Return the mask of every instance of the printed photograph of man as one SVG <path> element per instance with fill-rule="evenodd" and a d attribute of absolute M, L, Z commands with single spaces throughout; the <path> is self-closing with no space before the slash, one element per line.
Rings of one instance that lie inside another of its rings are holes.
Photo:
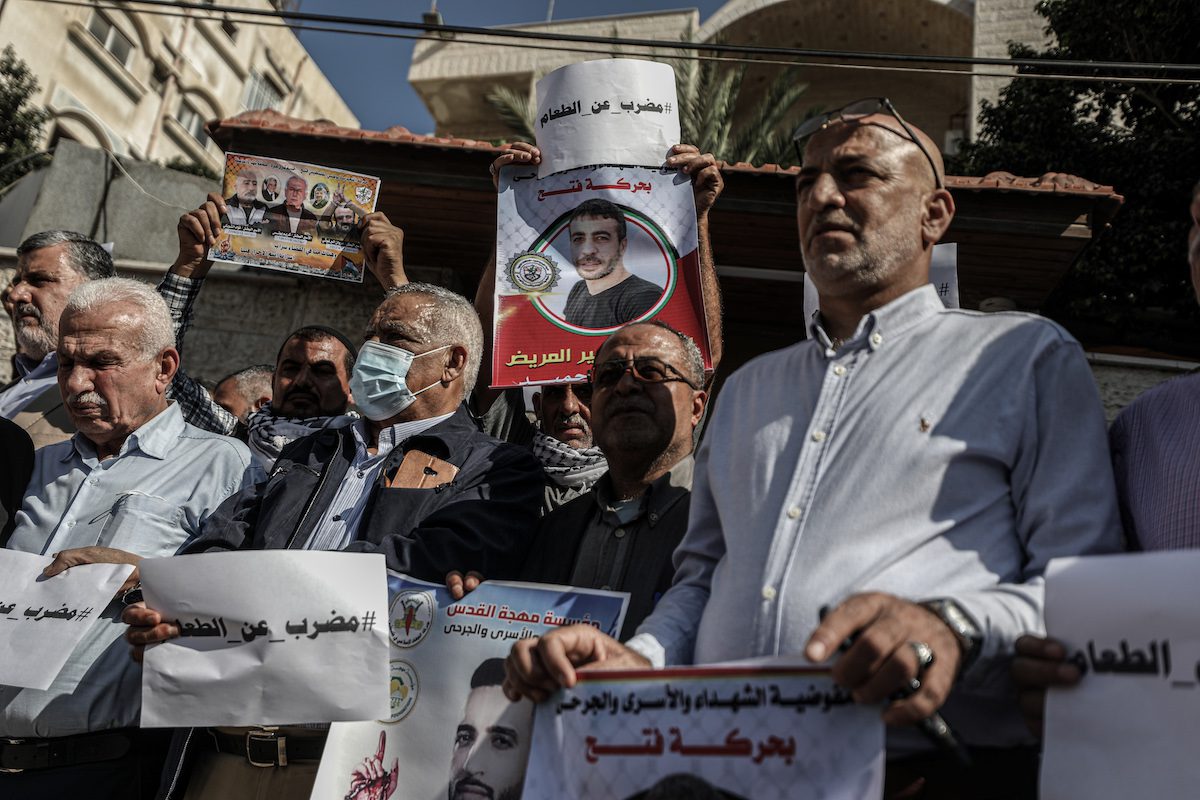
<path fill-rule="evenodd" d="M 313 209 L 317 211 L 321 211 L 328 205 L 329 199 L 329 190 L 325 183 L 317 183 L 312 188 L 310 196 L 310 204 Z"/>
<path fill-rule="evenodd" d="M 268 203 L 273 203 L 279 199 L 278 179 L 273 176 L 269 176 L 263 181 L 262 198 Z"/>
<path fill-rule="evenodd" d="M 649 310 L 662 295 L 662 287 L 632 273 L 623 263 L 628 242 L 626 221 L 622 210 L 614 203 L 601 199 L 589 199 L 575 208 L 568 225 L 571 258 L 581 279 L 570 290 L 562 317 L 569 323 L 583 328 L 600 329 L 618 326 L 637 318 Z"/>
<path fill-rule="evenodd" d="M 448 791 L 448 800 L 518 800 L 521 795 L 529 752 L 534 705 L 528 698 L 514 703 L 505 698 L 501 686 L 505 676 L 503 659 L 493 658 L 481 662 L 472 676 L 462 719 L 458 725 L 454 741 Z"/>
<path fill-rule="evenodd" d="M 352 238 L 356 230 L 357 215 L 353 207 L 348 203 L 340 203 L 333 208 L 331 217 L 324 217 L 320 220 L 318 228 L 323 238 L 346 240 Z"/>
<path fill-rule="evenodd" d="M 266 214 L 267 231 L 271 233 L 316 234 L 317 217 L 303 205 L 307 194 L 307 182 L 298 176 L 292 175 L 286 182 L 284 192 L 285 202 L 268 210 Z"/>
<path fill-rule="evenodd" d="M 238 173 L 234 182 L 234 194 L 224 200 L 228 211 L 228 224 L 243 226 L 262 226 L 267 212 L 267 206 L 258 198 L 259 173 L 252 167 L 243 167 Z"/>

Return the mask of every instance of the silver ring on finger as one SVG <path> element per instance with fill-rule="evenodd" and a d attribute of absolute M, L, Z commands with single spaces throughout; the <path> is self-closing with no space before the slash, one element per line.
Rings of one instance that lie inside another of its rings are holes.
<path fill-rule="evenodd" d="M 917 661 L 917 671 L 916 675 L 910 682 L 910 690 L 915 691 L 921 687 L 921 680 L 926 669 L 932 665 L 935 661 L 935 656 L 933 651 L 928 643 L 921 641 L 909 641 L 908 644 L 912 649 Z"/>

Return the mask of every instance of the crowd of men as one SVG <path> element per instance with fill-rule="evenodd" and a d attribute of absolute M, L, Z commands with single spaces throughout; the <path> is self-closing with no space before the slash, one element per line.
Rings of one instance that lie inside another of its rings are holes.
<path fill-rule="evenodd" d="M 803 263 L 821 298 L 806 341 L 757 358 L 727 377 L 714 407 L 708 397 L 722 354 L 721 301 L 708 239 L 708 216 L 723 187 L 714 157 L 678 144 L 665 163 L 691 176 L 695 196 L 711 371 L 691 338 L 654 319 L 626 323 L 599 347 L 588 382 L 542 387 L 527 417 L 521 392 L 489 387 L 495 262 L 488 265 L 474 301 L 404 275 L 403 233 L 379 212 L 356 222 L 368 267 L 385 292 L 363 340 L 319 324 L 281 333 L 275 364 L 238 367 L 210 393 L 185 371 L 184 341 L 224 219 L 267 223 L 266 193 L 299 209 L 306 186 L 257 186 L 258 176 L 245 171 L 228 199 L 215 194 L 178 222 L 179 256 L 156 288 L 116 276 L 107 252 L 80 234 L 50 230 L 23 241 L 4 305 L 16 328 L 15 380 L 0 392 L 0 544 L 54 557 L 50 577 L 81 564 L 224 550 L 293 548 L 383 553 L 390 568 L 466 595 L 486 579 L 515 579 L 630 592 L 629 612 L 618 640 L 582 625 L 516 644 L 505 665 L 484 662 L 474 679 L 450 766 L 449 797 L 516 796 L 520 774 L 497 778 L 479 736 L 489 709 L 521 702 L 520 720 L 581 668 L 657 667 L 789 654 L 833 662 L 833 677 L 861 703 L 878 705 L 888 726 L 886 798 L 1020 798 L 1036 796 L 1037 732 L 1045 689 L 1079 680 L 1060 643 L 1042 638 L 1043 571 L 1051 558 L 1122 550 L 1191 547 L 1200 541 L 1198 379 L 1177 379 L 1139 398 L 1107 433 L 1097 391 L 1079 344 L 1054 323 L 1034 315 L 947 310 L 927 282 L 933 248 L 955 215 L 937 146 L 884 101 L 815 118 L 797 133 L 805 152 L 795 191 Z M 327 733 L 319 726 L 153 731 L 138 728 L 141 652 L 180 633 L 139 599 L 136 570 L 46 691 L 0 686 L 0 797 L 308 798 Z M 646 291 L 623 266 L 624 234 L 608 208 L 587 208 L 572 219 L 572 250 L 580 276 L 580 324 L 611 324 L 596 306 L 607 294 L 606 316 Z M 387 797 L 398 783 L 381 747 L 356 774 L 350 797 Z M 1200 184 L 1192 198 L 1188 260 L 1200 294 Z M 920 732 L 938 713 L 963 747 L 938 747 Z M 490 169 L 539 162 L 536 147 L 509 146 Z M 311 200 L 331 202 L 320 185 Z M 308 222 L 299 212 L 280 226 Z"/>

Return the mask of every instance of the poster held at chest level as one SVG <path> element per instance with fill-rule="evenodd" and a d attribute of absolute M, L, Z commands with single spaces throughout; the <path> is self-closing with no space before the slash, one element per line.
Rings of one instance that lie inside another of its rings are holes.
<path fill-rule="evenodd" d="M 445 587 L 389 572 L 391 659 L 390 664 L 391 718 L 378 721 L 332 725 L 311 799 L 316 800 L 423 800 L 513 798 L 519 795 L 530 745 L 533 705 L 528 699 L 513 704 L 502 694 L 503 661 L 516 641 L 540 635 L 567 624 L 585 623 L 613 636 L 621 627 L 627 601 L 627 594 L 536 584 L 486 582 L 459 602 L 452 601 Z"/>
<path fill-rule="evenodd" d="M 223 233 L 208 253 L 210 260 L 362 283 L 364 264 L 359 237 L 359 223 L 376 208 L 380 183 L 378 178 L 335 168 L 252 155 L 227 152 L 223 188 L 227 214 L 222 217 Z"/>
<path fill-rule="evenodd" d="M 828 671 L 777 659 L 702 667 L 581 673 L 579 683 L 538 706 L 523 800 L 637 799 L 644 797 L 798 798 L 832 800 L 867 800 L 882 796 L 883 728 L 876 708 L 855 704 L 848 691 L 834 685 Z"/>

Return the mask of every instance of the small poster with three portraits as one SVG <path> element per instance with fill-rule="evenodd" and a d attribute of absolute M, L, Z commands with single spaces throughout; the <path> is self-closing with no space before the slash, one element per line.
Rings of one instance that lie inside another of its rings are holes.
<path fill-rule="evenodd" d="M 673 70 L 668 65 L 629 59 L 602 59 L 562 67 L 538 81 L 535 126 L 542 164 L 505 166 L 499 172 L 493 365 L 493 386 L 497 388 L 586 380 L 597 350 L 607 336 L 630 322 L 657 319 L 690 336 L 699 345 L 706 368 L 711 368 L 701 285 L 696 214 L 690 178 L 678 170 L 662 167 L 671 147 L 679 141 L 679 120 Z"/>

